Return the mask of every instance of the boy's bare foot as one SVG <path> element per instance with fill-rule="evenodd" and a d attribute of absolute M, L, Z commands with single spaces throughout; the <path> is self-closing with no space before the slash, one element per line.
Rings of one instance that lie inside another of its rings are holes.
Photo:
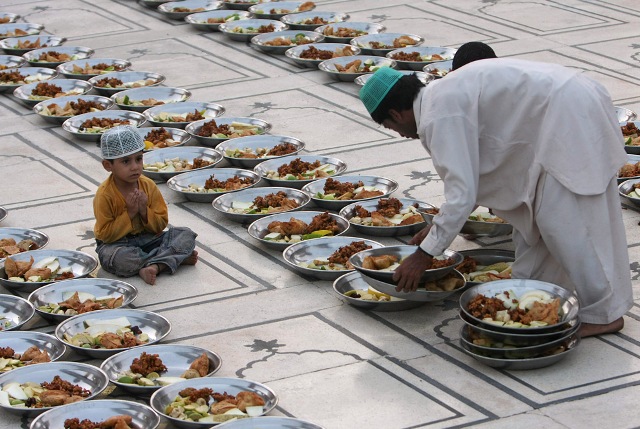
<path fill-rule="evenodd" d="M 159 272 L 159 268 L 157 264 L 153 264 L 143 268 L 139 270 L 139 275 L 146 283 L 151 285 L 155 285 L 157 275 Z"/>
<path fill-rule="evenodd" d="M 197 263 L 198 259 L 198 253 L 195 249 L 191 254 L 191 255 L 186 258 L 182 261 L 181 265 L 194 265 Z"/>
<path fill-rule="evenodd" d="M 622 317 L 608 324 L 598 324 L 582 323 L 580 328 L 579 333 L 582 338 L 598 335 L 619 332 L 624 326 L 624 320 Z"/>

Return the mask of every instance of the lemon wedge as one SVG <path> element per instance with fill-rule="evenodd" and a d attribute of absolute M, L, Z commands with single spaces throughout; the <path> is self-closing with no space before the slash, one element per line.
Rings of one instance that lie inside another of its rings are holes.
<path fill-rule="evenodd" d="M 149 150 L 154 148 L 154 146 L 153 142 L 144 140 L 145 149 Z"/>

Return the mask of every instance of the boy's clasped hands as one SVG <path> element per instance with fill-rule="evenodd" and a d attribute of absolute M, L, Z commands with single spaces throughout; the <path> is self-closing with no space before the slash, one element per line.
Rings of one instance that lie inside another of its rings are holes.
<path fill-rule="evenodd" d="M 132 219 L 139 213 L 144 221 L 147 217 L 147 209 L 148 197 L 145 192 L 138 189 L 134 189 L 127 195 L 125 200 L 129 217 Z"/>

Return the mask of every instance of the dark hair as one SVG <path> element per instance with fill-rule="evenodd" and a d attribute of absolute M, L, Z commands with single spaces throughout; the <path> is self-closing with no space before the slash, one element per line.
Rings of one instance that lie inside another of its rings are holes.
<path fill-rule="evenodd" d="M 410 74 L 402 76 L 389 91 L 373 113 L 371 113 L 371 117 L 376 123 L 380 124 L 389 117 L 389 112 L 391 109 L 399 111 L 407 110 L 412 108 L 413 103 L 419 92 L 425 85 L 418 78 L 414 72 Z"/>
<path fill-rule="evenodd" d="M 452 70 L 455 70 L 467 64 L 478 60 L 492 58 L 497 58 L 497 56 L 492 48 L 483 42 L 468 42 L 464 44 L 457 50 L 452 62 Z"/>

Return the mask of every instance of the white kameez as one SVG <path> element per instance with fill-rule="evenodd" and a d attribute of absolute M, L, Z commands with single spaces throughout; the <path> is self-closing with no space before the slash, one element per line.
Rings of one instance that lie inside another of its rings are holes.
<path fill-rule="evenodd" d="M 438 255 L 449 246 L 476 204 L 492 208 L 495 213 L 513 225 L 517 260 L 514 266 L 514 276 L 548 281 L 576 291 L 580 299 L 582 320 L 589 323 L 606 324 L 622 316 L 633 304 L 627 247 L 615 179 L 618 170 L 627 160 L 614 107 L 604 87 L 576 71 L 557 65 L 510 59 L 491 59 L 471 63 L 440 80 L 429 84 L 418 96 L 413 106 L 419 136 L 425 148 L 431 153 L 436 170 L 443 180 L 446 200 L 421 246 L 428 253 Z"/>

